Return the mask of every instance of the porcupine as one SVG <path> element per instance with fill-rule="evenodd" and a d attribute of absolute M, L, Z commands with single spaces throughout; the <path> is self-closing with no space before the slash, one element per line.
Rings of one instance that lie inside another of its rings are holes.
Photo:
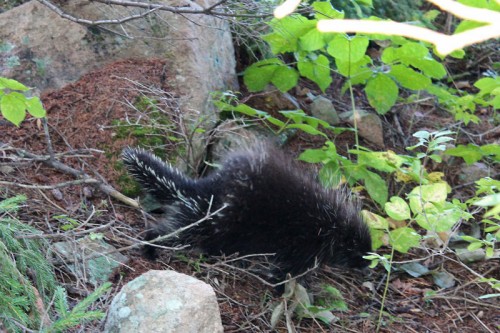
<path fill-rule="evenodd" d="M 128 170 L 145 190 L 163 206 L 165 216 L 146 235 L 146 239 L 150 240 L 195 222 L 206 216 L 208 210 L 214 211 L 221 207 L 226 207 L 209 219 L 192 228 L 180 233 L 174 241 L 168 241 L 169 245 L 188 244 L 199 248 L 206 253 L 215 255 L 275 253 L 270 260 L 278 269 L 276 273 L 282 277 L 288 273 L 295 276 L 313 267 L 315 263 L 357 268 L 364 268 L 369 263 L 361 257 L 371 250 L 371 239 L 368 228 L 360 215 L 360 205 L 344 190 L 325 189 L 315 180 L 314 176 L 279 149 L 268 143 L 259 143 L 252 147 L 231 152 L 223 161 L 220 169 L 201 179 L 191 179 L 175 168 L 142 149 L 126 148 L 123 153 L 123 160 Z"/>

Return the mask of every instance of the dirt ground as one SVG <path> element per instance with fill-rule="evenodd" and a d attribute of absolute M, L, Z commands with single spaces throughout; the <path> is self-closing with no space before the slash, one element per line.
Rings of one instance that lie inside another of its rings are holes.
<path fill-rule="evenodd" d="M 480 299 L 479 296 L 495 292 L 479 280 L 478 275 L 500 279 L 500 264 L 498 260 L 478 262 L 467 266 L 459 261 L 452 251 L 443 251 L 439 254 L 416 250 L 405 256 L 397 256 L 397 262 L 426 257 L 430 267 L 443 269 L 455 276 L 455 287 L 440 290 L 428 276 L 415 278 L 397 270 L 392 272 L 385 297 L 386 271 L 379 266 L 367 275 L 337 270 L 326 267 L 313 274 L 308 283 L 309 290 L 319 290 L 322 284 L 329 284 L 341 291 L 349 310 L 334 312 L 338 319 L 331 327 L 312 319 L 291 318 L 297 332 L 374 332 L 382 302 L 384 306 L 382 332 L 500 332 L 500 305 L 497 298 Z M 164 61 L 154 60 L 120 61 L 84 76 L 79 81 L 60 90 L 44 94 L 42 100 L 48 112 L 48 123 L 52 148 L 62 163 L 112 185 L 119 191 L 123 191 L 123 184 L 120 180 L 124 173 L 117 161 L 123 147 L 137 144 L 137 136 L 124 136 L 116 122 L 136 119 L 139 111 L 131 107 L 141 96 L 138 86 L 130 81 L 169 91 L 169 70 Z M 52 185 L 76 180 L 74 175 L 39 161 L 48 154 L 48 144 L 41 120 L 28 119 L 18 128 L 0 119 L 0 163 L 14 168 L 0 175 L 3 180 L 18 184 L 0 187 L 0 197 L 6 198 L 19 193 L 26 193 L 29 203 L 22 209 L 21 218 L 49 234 L 61 232 L 64 222 L 53 217 L 63 214 L 80 221 L 88 221 L 83 229 L 89 229 L 108 224 L 109 228 L 103 232 L 107 241 L 119 248 L 136 243 L 144 229 L 143 218 L 138 211 L 104 193 L 90 183 L 49 189 L 19 188 L 19 184 Z M 95 306 L 106 309 L 115 293 L 127 282 L 150 269 L 175 269 L 205 281 L 213 286 L 217 294 L 225 332 L 286 332 L 286 321 L 281 320 L 274 331 L 269 324 L 273 307 L 282 300 L 274 289 L 266 285 L 240 268 L 227 263 L 227 258 L 199 258 L 163 252 L 156 262 L 145 260 L 138 249 L 124 251 L 131 261 L 113 276 L 113 290 Z M 451 116 L 430 103 L 400 107 L 383 118 L 386 147 L 402 154 L 413 133 L 419 129 L 438 129 L 456 123 Z M 77 280 L 64 265 L 59 265 L 58 274 L 75 302 L 92 289 L 86 282 Z M 474 185 L 461 186 L 455 168 L 446 169 L 448 182 L 456 187 L 453 194 L 457 197 L 467 197 Z M 498 136 L 498 131 L 488 132 L 485 124 L 469 126 L 466 131 L 473 134 L 491 133 L 480 137 L 473 136 L 478 144 L 490 143 Z M 291 151 L 317 146 L 318 142 L 314 137 L 299 135 L 290 140 Z M 342 151 L 353 146 L 353 137 L 348 133 L 340 136 L 336 142 Z M 80 327 L 78 331 L 97 332 L 102 329 L 101 323 L 92 323 L 85 327 Z M 335 107 L 340 111 L 349 109 L 348 100 L 335 98 Z M 249 102 L 264 108 L 265 103 L 257 97 L 247 95 Z M 435 291 L 434 297 L 425 297 L 429 291 Z M 307 110 L 307 101 L 304 97 L 301 102 Z M 301 88 L 313 86 L 304 81 Z M 358 94 L 359 102 L 363 104 L 363 96 Z M 163 147 L 168 157 L 170 147 Z M 491 114 L 485 113 L 482 118 L 487 119 Z"/>

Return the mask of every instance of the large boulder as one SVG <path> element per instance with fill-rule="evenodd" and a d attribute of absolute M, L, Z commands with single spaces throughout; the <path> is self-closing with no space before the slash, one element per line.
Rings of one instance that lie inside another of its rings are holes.
<path fill-rule="evenodd" d="M 0 14 L 0 76 L 16 79 L 40 92 L 50 89 L 57 89 L 80 78 L 85 73 L 121 59 L 134 59 L 157 58 L 166 59 L 171 82 L 168 82 L 175 96 L 179 96 L 180 108 L 189 128 L 211 129 L 218 118 L 216 110 L 210 102 L 210 93 L 217 90 L 238 89 L 235 68 L 234 50 L 227 21 L 204 15 L 179 15 L 159 10 L 147 16 L 122 23 L 118 25 L 108 24 L 97 26 L 80 24 L 64 18 L 37 1 L 34 0 Z M 55 2 L 65 14 L 90 21 L 105 20 L 116 20 L 143 13 L 145 9 L 112 5 L 84 0 Z M 204 148 L 203 139 L 195 137 L 191 143 L 194 151 L 191 162 L 198 160 Z M 209 7 L 217 0 L 202 0 L 188 3 L 194 10 Z M 157 1 L 174 7 L 175 1 Z M 158 76 L 166 76 L 159 71 Z"/>
<path fill-rule="evenodd" d="M 104 331 L 109 333 L 128 332 L 145 332 L 194 333 L 214 333 L 223 332 L 220 314 L 214 291 L 209 285 L 192 277 L 173 271 L 149 271 L 125 285 L 119 293 L 115 296 L 109 309 Z"/>

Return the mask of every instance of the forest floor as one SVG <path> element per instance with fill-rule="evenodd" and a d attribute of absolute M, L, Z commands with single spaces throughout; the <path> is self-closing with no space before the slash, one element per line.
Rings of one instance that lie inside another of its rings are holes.
<path fill-rule="evenodd" d="M 480 281 L 478 275 L 500 279 L 500 264 L 498 260 L 481 261 L 465 265 L 448 249 L 420 249 L 394 259 L 399 262 L 425 258 L 425 266 L 446 271 L 456 279 L 453 287 L 441 289 L 435 285 L 430 275 L 415 278 L 402 271 L 393 271 L 387 284 L 387 272 L 380 265 L 367 275 L 325 267 L 312 274 L 307 285 L 309 291 L 319 290 L 321 285 L 327 284 L 339 289 L 348 307 L 346 311 L 333 312 L 339 319 L 329 327 L 317 320 L 292 318 L 292 325 L 300 332 L 375 332 L 382 303 L 383 307 L 381 332 L 500 332 L 500 305 L 498 298 L 480 299 L 482 295 L 496 292 Z M 95 178 L 104 180 L 120 191 L 123 187 L 120 181 L 124 171 L 117 166 L 121 150 L 126 146 L 136 144 L 136 137 L 121 135 L 115 121 L 137 118 L 137 110 L 131 107 L 142 94 L 132 81 L 169 91 L 168 68 L 166 80 L 161 78 L 166 65 L 162 60 L 120 61 L 88 74 L 75 83 L 41 96 L 48 113 L 49 131 L 54 152 L 60 156 L 60 161 Z M 164 251 L 155 262 L 143 258 L 139 249 L 123 251 L 131 260 L 113 276 L 113 289 L 94 306 L 105 310 L 114 295 L 128 282 L 148 270 L 174 269 L 201 279 L 213 286 L 217 294 L 225 332 L 287 332 L 287 323 L 283 318 L 273 330 L 270 324 L 273 307 L 283 300 L 275 290 L 239 267 L 227 262 L 228 258 L 200 258 L 193 255 L 183 255 Z M 21 188 L 13 185 L 1 189 L 0 195 L 3 199 L 23 192 L 29 198 L 19 217 L 49 234 L 59 233 L 65 222 L 54 217 L 64 215 L 79 221 L 87 221 L 84 230 L 109 224 L 109 229 L 102 231 L 107 242 L 119 248 L 137 243 L 144 229 L 143 217 L 138 211 L 86 184 L 51 189 Z M 10 147 L 0 146 L 0 162 L 14 166 L 14 171 L 0 176 L 3 180 L 18 184 L 57 184 L 74 180 L 73 176 L 30 158 L 20 158 L 13 162 L 5 157 L 24 150 L 39 156 L 46 156 L 48 144 L 41 121 L 27 118 L 18 128 L 0 119 L 0 143 Z M 438 130 L 446 127 L 460 131 L 459 126 L 451 115 L 439 109 L 431 100 L 426 104 L 401 105 L 382 118 L 386 147 L 375 147 L 368 142 L 360 142 L 365 146 L 378 150 L 391 150 L 405 154 L 405 147 L 414 144 L 410 135 L 420 129 Z M 487 120 L 491 115 L 486 111 L 479 115 L 483 121 L 480 125 L 469 124 L 458 138 L 463 141 L 484 144 L 498 141 L 499 132 Z M 93 288 L 85 282 L 75 278 L 66 266 L 59 265 L 57 275 L 67 287 L 70 297 L 76 302 Z M 453 189 L 452 197 L 468 199 L 474 191 L 474 182 L 465 184 L 459 179 L 460 165 L 442 170 Z M 305 148 L 317 147 L 322 143 L 312 136 L 300 134 L 290 139 L 289 148 L 294 154 Z M 264 95 L 256 96 L 247 94 L 248 103 L 270 112 L 278 111 Z M 341 152 L 354 145 L 354 137 L 350 131 L 338 136 L 335 141 Z M 350 100 L 330 95 L 338 111 L 349 110 Z M 86 332 L 102 330 L 100 322 L 78 329 Z M 312 85 L 302 81 L 300 86 L 318 94 Z M 297 97 L 307 110 L 308 100 L 297 93 Z M 335 81 L 330 92 L 339 91 L 340 81 Z M 366 104 L 360 92 L 357 97 L 362 109 Z M 75 236 L 69 232 L 60 237 L 71 241 Z"/>

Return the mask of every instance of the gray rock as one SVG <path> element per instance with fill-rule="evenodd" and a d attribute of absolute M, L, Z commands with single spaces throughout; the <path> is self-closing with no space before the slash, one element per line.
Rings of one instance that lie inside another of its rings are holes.
<path fill-rule="evenodd" d="M 0 168 L 0 173 L 7 175 L 11 174 L 15 172 L 15 169 L 12 167 L 8 165 L 1 165 Z"/>
<path fill-rule="evenodd" d="M 172 271 L 149 271 L 125 285 L 122 289 L 114 298 L 108 311 L 108 315 L 105 326 L 105 332 L 111 333 L 126 332 L 148 333 L 153 332 L 186 333 L 213 333 L 224 332 L 214 291 L 209 285 L 190 276 Z"/>
<path fill-rule="evenodd" d="M 312 115 L 318 119 L 323 120 L 327 122 L 331 125 L 336 125 L 340 123 L 340 119 L 335 108 L 330 100 L 322 96 L 317 96 L 312 98 L 312 102 L 310 110 Z"/>
<path fill-rule="evenodd" d="M 237 87 L 234 52 L 227 22 L 203 15 L 177 15 L 165 12 L 158 12 L 152 16 L 135 20 L 119 25 L 106 25 L 106 30 L 84 26 L 61 17 L 37 1 L 31 1 L 0 14 L 0 39 L 1 43 L 0 64 L 0 75 L 17 79 L 30 86 L 40 90 L 60 88 L 65 85 L 76 80 L 86 73 L 116 60 L 134 58 L 165 58 L 171 60 L 179 88 L 184 89 L 196 100 L 197 110 L 201 110 L 208 97 L 208 92 L 217 89 Z M 82 0 L 57 2 L 61 9 L 65 12 L 76 17 L 92 20 L 118 19 L 138 13 L 138 9 L 103 4 Z M 205 7 L 216 1 L 202 1 Z M 157 1 L 161 3 L 172 4 L 168 1 Z"/>
<path fill-rule="evenodd" d="M 227 21 L 204 15 L 178 15 L 163 11 L 157 11 L 152 15 L 117 25 L 105 25 L 103 29 L 82 25 L 61 17 L 47 7 L 34 0 L 0 14 L 0 76 L 13 78 L 35 89 L 35 93 L 58 88 L 75 81 L 88 72 L 118 60 L 127 59 L 161 58 L 169 61 L 168 71 L 175 80 L 168 84 L 173 87 L 176 95 L 181 96 L 180 108 L 188 128 L 211 129 L 218 118 L 216 110 L 211 104 L 210 93 L 217 90 L 238 90 L 235 68 L 234 50 Z M 92 21 L 119 19 L 142 13 L 144 9 L 80 0 L 68 1 L 58 1 L 57 5 L 67 14 Z M 199 161 L 206 141 L 202 134 L 195 134 L 189 164 L 196 165 Z M 216 0 L 189 1 L 189 6 L 202 8 L 215 4 Z M 156 2 L 173 6 L 172 1 L 160 0 Z"/>
<path fill-rule="evenodd" d="M 470 183 L 478 180 L 485 177 L 491 176 L 492 170 L 485 164 L 481 162 L 477 162 L 470 165 L 464 165 L 459 175 L 459 179 L 464 183 Z"/>
<path fill-rule="evenodd" d="M 386 145 L 384 143 L 383 130 L 382 123 L 379 116 L 373 113 L 368 112 L 363 110 L 356 110 L 357 117 L 356 119 L 358 130 L 358 134 L 365 139 L 382 148 Z M 340 113 L 340 118 L 344 120 L 353 126 L 354 126 L 354 116 L 352 111 Z"/>
<path fill-rule="evenodd" d="M 95 286 L 100 286 L 103 282 L 108 281 L 114 269 L 128 262 L 128 258 L 120 253 L 116 252 L 105 254 L 116 249 L 113 246 L 108 244 L 101 239 L 92 239 L 89 237 L 85 237 L 73 242 L 59 242 L 53 244 L 53 250 L 59 254 L 65 262 L 69 259 L 74 260 L 74 263 L 68 264 L 68 268 L 77 276 L 84 281 L 88 281 Z"/>

